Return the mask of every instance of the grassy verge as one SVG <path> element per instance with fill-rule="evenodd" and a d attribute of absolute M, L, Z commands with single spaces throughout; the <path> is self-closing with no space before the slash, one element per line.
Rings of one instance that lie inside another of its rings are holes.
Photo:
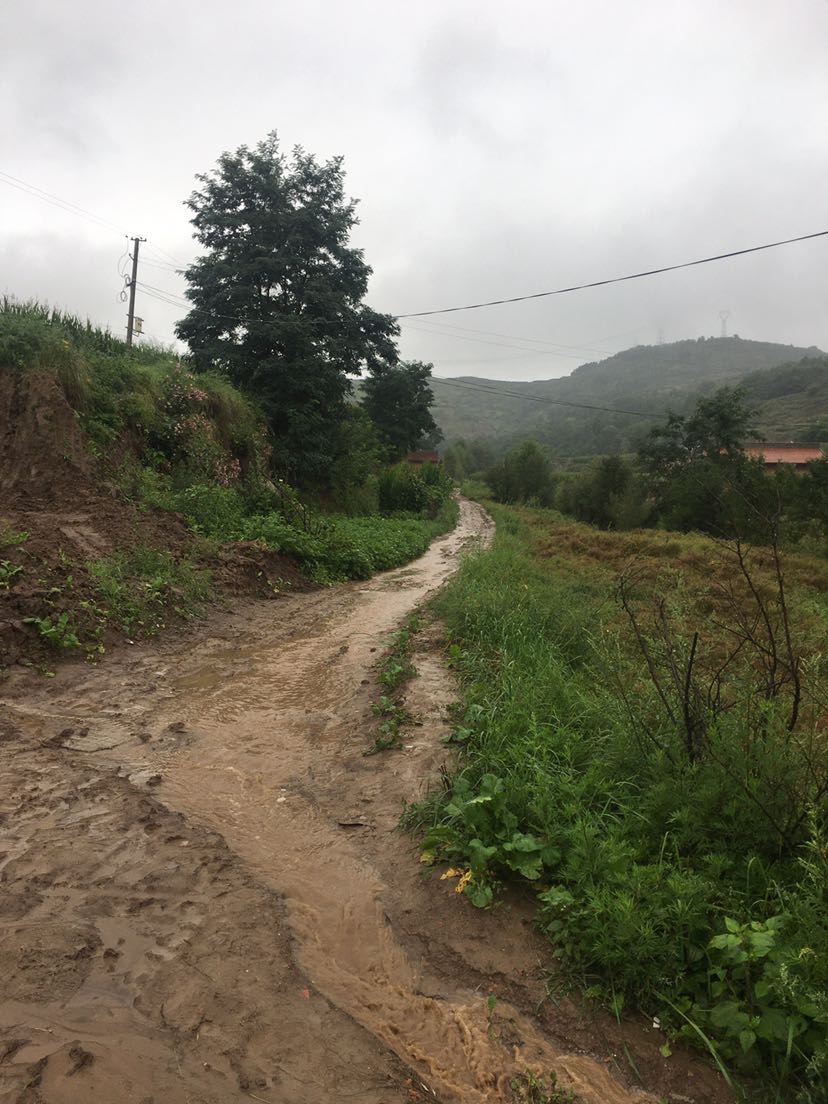
<path fill-rule="evenodd" d="M 420 620 L 416 615 L 409 618 L 405 625 L 393 635 L 387 652 L 379 665 L 378 680 L 384 691 L 372 706 L 372 711 L 379 719 L 374 742 L 364 754 L 371 755 L 400 746 L 403 725 L 411 722 L 411 715 L 405 707 L 402 692 L 403 688 L 417 673 L 411 661 L 412 641 L 414 636 L 420 629 Z"/>
<path fill-rule="evenodd" d="M 200 616 L 211 593 L 211 580 L 209 572 L 185 559 L 177 560 L 171 553 L 145 547 L 89 563 L 88 568 L 99 589 L 100 599 L 96 611 L 102 623 L 113 625 L 127 635 L 153 635 L 164 628 L 170 611 L 185 619 Z"/>
<path fill-rule="evenodd" d="M 607 533 L 563 520 L 552 512 L 495 508 L 498 534 L 492 551 L 469 559 L 436 602 L 450 633 L 450 657 L 464 680 L 463 758 L 449 788 L 408 813 L 407 822 L 425 827 L 425 850 L 433 859 L 467 866 L 466 894 L 479 906 L 491 905 L 505 879 L 522 878 L 537 892 L 538 922 L 560 955 L 568 979 L 617 1010 L 635 1006 L 659 1017 L 670 1033 L 710 1047 L 719 1061 L 759 1080 L 769 1098 L 817 1104 L 828 1077 L 828 808 L 828 758 L 822 654 L 828 617 L 824 562 L 792 557 L 785 562 L 787 624 L 795 637 L 796 679 L 786 677 L 782 645 L 774 669 L 775 693 L 764 679 L 769 668 L 754 597 L 730 549 L 700 537 L 660 533 Z M 750 552 L 749 575 L 772 629 L 784 630 L 770 552 Z M 757 646 L 739 640 L 753 632 Z"/>
<path fill-rule="evenodd" d="M 358 517 L 302 514 L 298 510 L 272 509 L 265 512 L 246 509 L 244 500 L 236 492 L 217 487 L 193 486 L 175 497 L 174 502 L 195 530 L 213 539 L 254 541 L 292 558 L 317 582 L 330 583 L 351 579 L 365 579 L 377 572 L 402 565 L 424 553 L 434 538 L 454 528 L 457 518 L 457 506 L 453 500 L 445 501 L 434 516 L 399 512 L 384 516 L 378 514 Z"/>

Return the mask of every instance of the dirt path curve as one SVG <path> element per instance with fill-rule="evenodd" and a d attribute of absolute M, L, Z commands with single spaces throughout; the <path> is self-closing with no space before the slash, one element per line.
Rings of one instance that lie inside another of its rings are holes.
<path fill-rule="evenodd" d="M 369 581 L 271 603 L 250 603 L 187 640 L 137 648 L 96 670 L 65 669 L 46 691 L 11 687 L 7 696 L 1 789 L 8 812 L 1 880 L 10 891 L 0 906 L 0 968 L 11 980 L 0 1013 L 0 1101 L 201 1102 L 255 1100 L 287 1102 L 438 1100 L 471 1104 L 512 1099 L 509 1083 L 521 1069 L 553 1069 L 589 1103 L 625 1104 L 656 1099 L 624 1085 L 622 1068 L 576 1052 L 584 1033 L 563 1015 L 556 1038 L 514 1007 L 538 995 L 539 945 L 519 901 L 482 915 L 438 881 L 423 882 L 411 842 L 394 830 L 404 801 L 415 798 L 446 760 L 442 710 L 452 691 L 447 673 L 424 636 L 408 705 L 419 720 L 403 750 L 369 758 L 371 670 L 391 630 L 454 571 L 462 550 L 489 538 L 492 523 L 477 505 L 463 501 L 459 526 L 415 563 Z M 493 1019 L 485 998 L 494 990 L 500 997 Z"/>

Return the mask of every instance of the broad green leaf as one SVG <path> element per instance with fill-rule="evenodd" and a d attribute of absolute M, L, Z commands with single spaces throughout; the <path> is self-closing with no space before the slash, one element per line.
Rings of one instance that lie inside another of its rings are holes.
<path fill-rule="evenodd" d="M 490 906 L 493 900 L 493 893 L 492 889 L 489 885 L 477 882 L 472 882 L 465 888 L 465 893 L 476 907 L 481 908 L 485 908 Z"/>
<path fill-rule="evenodd" d="M 755 1031 L 748 1029 L 744 1029 L 739 1032 L 739 1040 L 743 1053 L 747 1053 L 753 1045 L 756 1039 Z"/>

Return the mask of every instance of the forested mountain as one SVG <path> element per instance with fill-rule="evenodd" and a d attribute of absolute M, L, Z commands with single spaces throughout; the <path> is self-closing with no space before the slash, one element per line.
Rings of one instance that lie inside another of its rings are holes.
<path fill-rule="evenodd" d="M 797 362 L 753 373 L 741 380 L 753 405 L 759 411 L 759 425 L 767 440 L 783 439 L 828 441 L 828 356 L 808 356 Z"/>
<path fill-rule="evenodd" d="M 728 338 L 696 339 L 655 346 L 637 346 L 601 361 L 582 365 L 566 378 L 528 382 L 505 382 L 464 377 L 448 380 L 433 379 L 434 414 L 448 445 L 460 438 L 484 438 L 504 447 L 531 435 L 562 456 L 634 449 L 640 436 L 669 409 L 685 412 L 699 396 L 726 384 L 744 383 L 759 410 L 759 429 L 768 436 L 805 439 L 821 432 L 828 439 L 828 358 L 820 349 Z M 619 413 L 593 409 L 589 406 L 614 407 Z M 632 411 L 652 413 L 652 421 Z M 582 407 L 555 404 L 582 403 Z"/>

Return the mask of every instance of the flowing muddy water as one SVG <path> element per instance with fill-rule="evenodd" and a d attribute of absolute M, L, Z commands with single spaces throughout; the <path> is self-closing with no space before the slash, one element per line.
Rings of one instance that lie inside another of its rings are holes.
<path fill-rule="evenodd" d="M 595 1104 L 642 1104 L 657 1098 L 623 1084 L 606 1064 L 553 1040 L 504 998 L 491 1013 L 483 986 L 517 973 L 529 978 L 537 969 L 539 955 L 519 903 L 489 914 L 476 914 L 447 887 L 429 901 L 410 842 L 394 830 L 404 801 L 416 798 L 447 757 L 438 737 L 446 730 L 442 710 L 452 690 L 447 671 L 428 649 L 414 659 L 420 672 L 408 702 L 420 725 L 407 731 L 403 750 L 368 758 L 362 752 L 371 744 L 371 670 L 393 629 L 455 571 L 461 553 L 489 541 L 493 523 L 479 506 L 462 500 L 459 526 L 414 563 L 366 582 L 250 608 L 202 640 L 140 657 L 120 669 L 76 675 L 58 686 L 48 708 L 20 699 L 9 702 L 18 723 L 43 740 L 72 725 L 62 747 L 118 767 L 135 787 L 150 786 L 154 800 L 194 825 L 215 831 L 259 882 L 282 895 L 297 963 L 313 989 L 393 1052 L 416 1076 L 408 1091 L 411 1099 L 433 1098 L 463 1104 L 513 1100 L 510 1084 L 522 1071 L 556 1071 L 561 1081 Z M 254 1099 L 287 1100 L 265 1078 Z M 311 1056 L 318 1040 L 306 1038 Z"/>

